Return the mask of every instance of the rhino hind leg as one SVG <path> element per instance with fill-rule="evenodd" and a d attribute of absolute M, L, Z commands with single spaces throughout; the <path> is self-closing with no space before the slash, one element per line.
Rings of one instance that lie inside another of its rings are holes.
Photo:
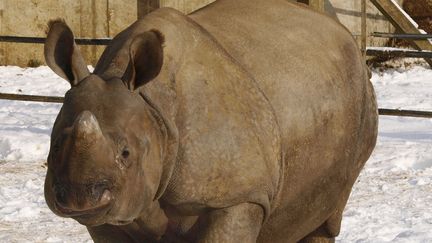
<path fill-rule="evenodd" d="M 335 241 L 335 237 L 333 237 L 329 234 L 328 233 L 324 227 L 320 226 L 320 227 L 298 242 L 301 243 L 334 243 Z"/>
<path fill-rule="evenodd" d="M 335 238 L 338 234 L 339 235 L 341 224 L 343 209 L 342 207 L 340 210 L 338 210 L 334 213 L 319 227 L 314 231 L 298 242 L 301 243 L 333 243 L 335 242 Z"/>
<path fill-rule="evenodd" d="M 314 231 L 298 242 L 301 243 L 334 243 L 335 241 L 335 237 L 331 234 L 328 231 L 325 226 L 325 224 L 323 224 Z"/>

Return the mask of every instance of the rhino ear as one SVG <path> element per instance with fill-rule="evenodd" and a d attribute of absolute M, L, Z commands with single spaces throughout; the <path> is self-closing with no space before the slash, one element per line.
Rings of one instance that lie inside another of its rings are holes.
<path fill-rule="evenodd" d="M 129 62 L 126 70 L 122 78 L 128 89 L 132 91 L 144 85 L 156 77 L 160 73 L 163 62 L 163 52 L 164 36 L 157 30 L 150 30 L 134 38 L 130 44 L 129 53 Z"/>
<path fill-rule="evenodd" d="M 48 23 L 47 37 L 44 48 L 45 59 L 47 64 L 56 74 L 70 82 L 72 86 L 76 86 L 79 82 L 89 75 L 90 73 L 80 52 L 74 41 L 74 36 L 71 30 L 63 20 L 53 20 Z"/>

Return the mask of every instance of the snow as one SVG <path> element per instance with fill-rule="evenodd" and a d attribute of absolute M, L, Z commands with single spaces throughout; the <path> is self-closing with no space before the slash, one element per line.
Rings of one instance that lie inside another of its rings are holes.
<path fill-rule="evenodd" d="M 338 239 L 339 242 L 432 242 L 432 119 L 408 118 L 380 116 L 379 135 L 376 148 L 366 165 L 354 187 L 345 211 L 342 226 L 342 231 Z M 383 72 L 375 70 L 372 79 L 377 95 L 379 106 L 385 108 L 415 109 L 419 110 L 432 111 L 432 70 L 418 65 L 408 69 L 390 69 Z"/>
<path fill-rule="evenodd" d="M 0 242 L 86 242 L 90 239 L 84 227 L 70 219 L 64 219 L 56 216 L 47 208 L 43 194 L 43 186 L 46 169 L 44 165 L 49 149 L 49 139 L 54 120 L 61 106 L 59 104 L 0 100 L 0 238 Z M 54 95 L 63 96 L 70 86 L 67 82 L 57 77 L 48 67 L 22 69 L 18 67 L 8 67 L 0 66 L 0 92 L 7 93 L 16 93 L 40 95 Z"/>
<path fill-rule="evenodd" d="M 341 233 L 337 242 L 432 242 L 432 119 L 388 117 L 381 116 L 377 146 L 372 156 L 366 165 L 354 187 L 344 214 Z M 43 194 L 43 186 L 46 169 L 44 165 L 49 148 L 49 137 L 54 120 L 60 108 L 58 104 L 0 100 L 0 242 L 91 242 L 85 227 L 70 219 L 65 219 L 54 215 L 46 206 Z M 372 80 L 375 86 L 380 107 L 385 108 L 417 109 L 432 111 L 432 70 L 422 66 L 412 66 L 404 68 L 393 68 L 382 71 L 374 69 Z M 61 96 L 68 90 L 69 84 L 56 76 L 46 67 L 24 69 L 16 67 L 0 67 L 0 92 Z"/>

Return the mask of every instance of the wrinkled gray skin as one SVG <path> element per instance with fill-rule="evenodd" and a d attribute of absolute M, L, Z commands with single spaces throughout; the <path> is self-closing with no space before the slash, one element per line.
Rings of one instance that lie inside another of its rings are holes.
<path fill-rule="evenodd" d="M 346 29 L 330 18 L 285 0 L 220 0 L 188 16 L 169 8 L 156 10 L 120 33 L 106 49 L 93 73 L 89 72 L 66 24 L 60 21 L 51 21 L 45 51 L 46 61 L 53 71 L 70 82 L 72 87 L 68 92 L 53 129 L 44 196 L 50 209 L 59 216 L 70 217 L 87 226 L 92 238 L 98 242 L 333 242 L 339 232 L 342 213 L 354 182 L 374 147 L 377 134 L 377 110 L 374 92 L 356 43 Z"/>

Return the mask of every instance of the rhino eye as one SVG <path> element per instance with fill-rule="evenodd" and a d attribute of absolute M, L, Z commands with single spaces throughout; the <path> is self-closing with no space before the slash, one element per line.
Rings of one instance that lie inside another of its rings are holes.
<path fill-rule="evenodd" d="M 123 158 L 126 159 L 129 157 L 130 153 L 128 149 L 129 148 L 124 148 L 121 155 L 122 155 Z"/>

